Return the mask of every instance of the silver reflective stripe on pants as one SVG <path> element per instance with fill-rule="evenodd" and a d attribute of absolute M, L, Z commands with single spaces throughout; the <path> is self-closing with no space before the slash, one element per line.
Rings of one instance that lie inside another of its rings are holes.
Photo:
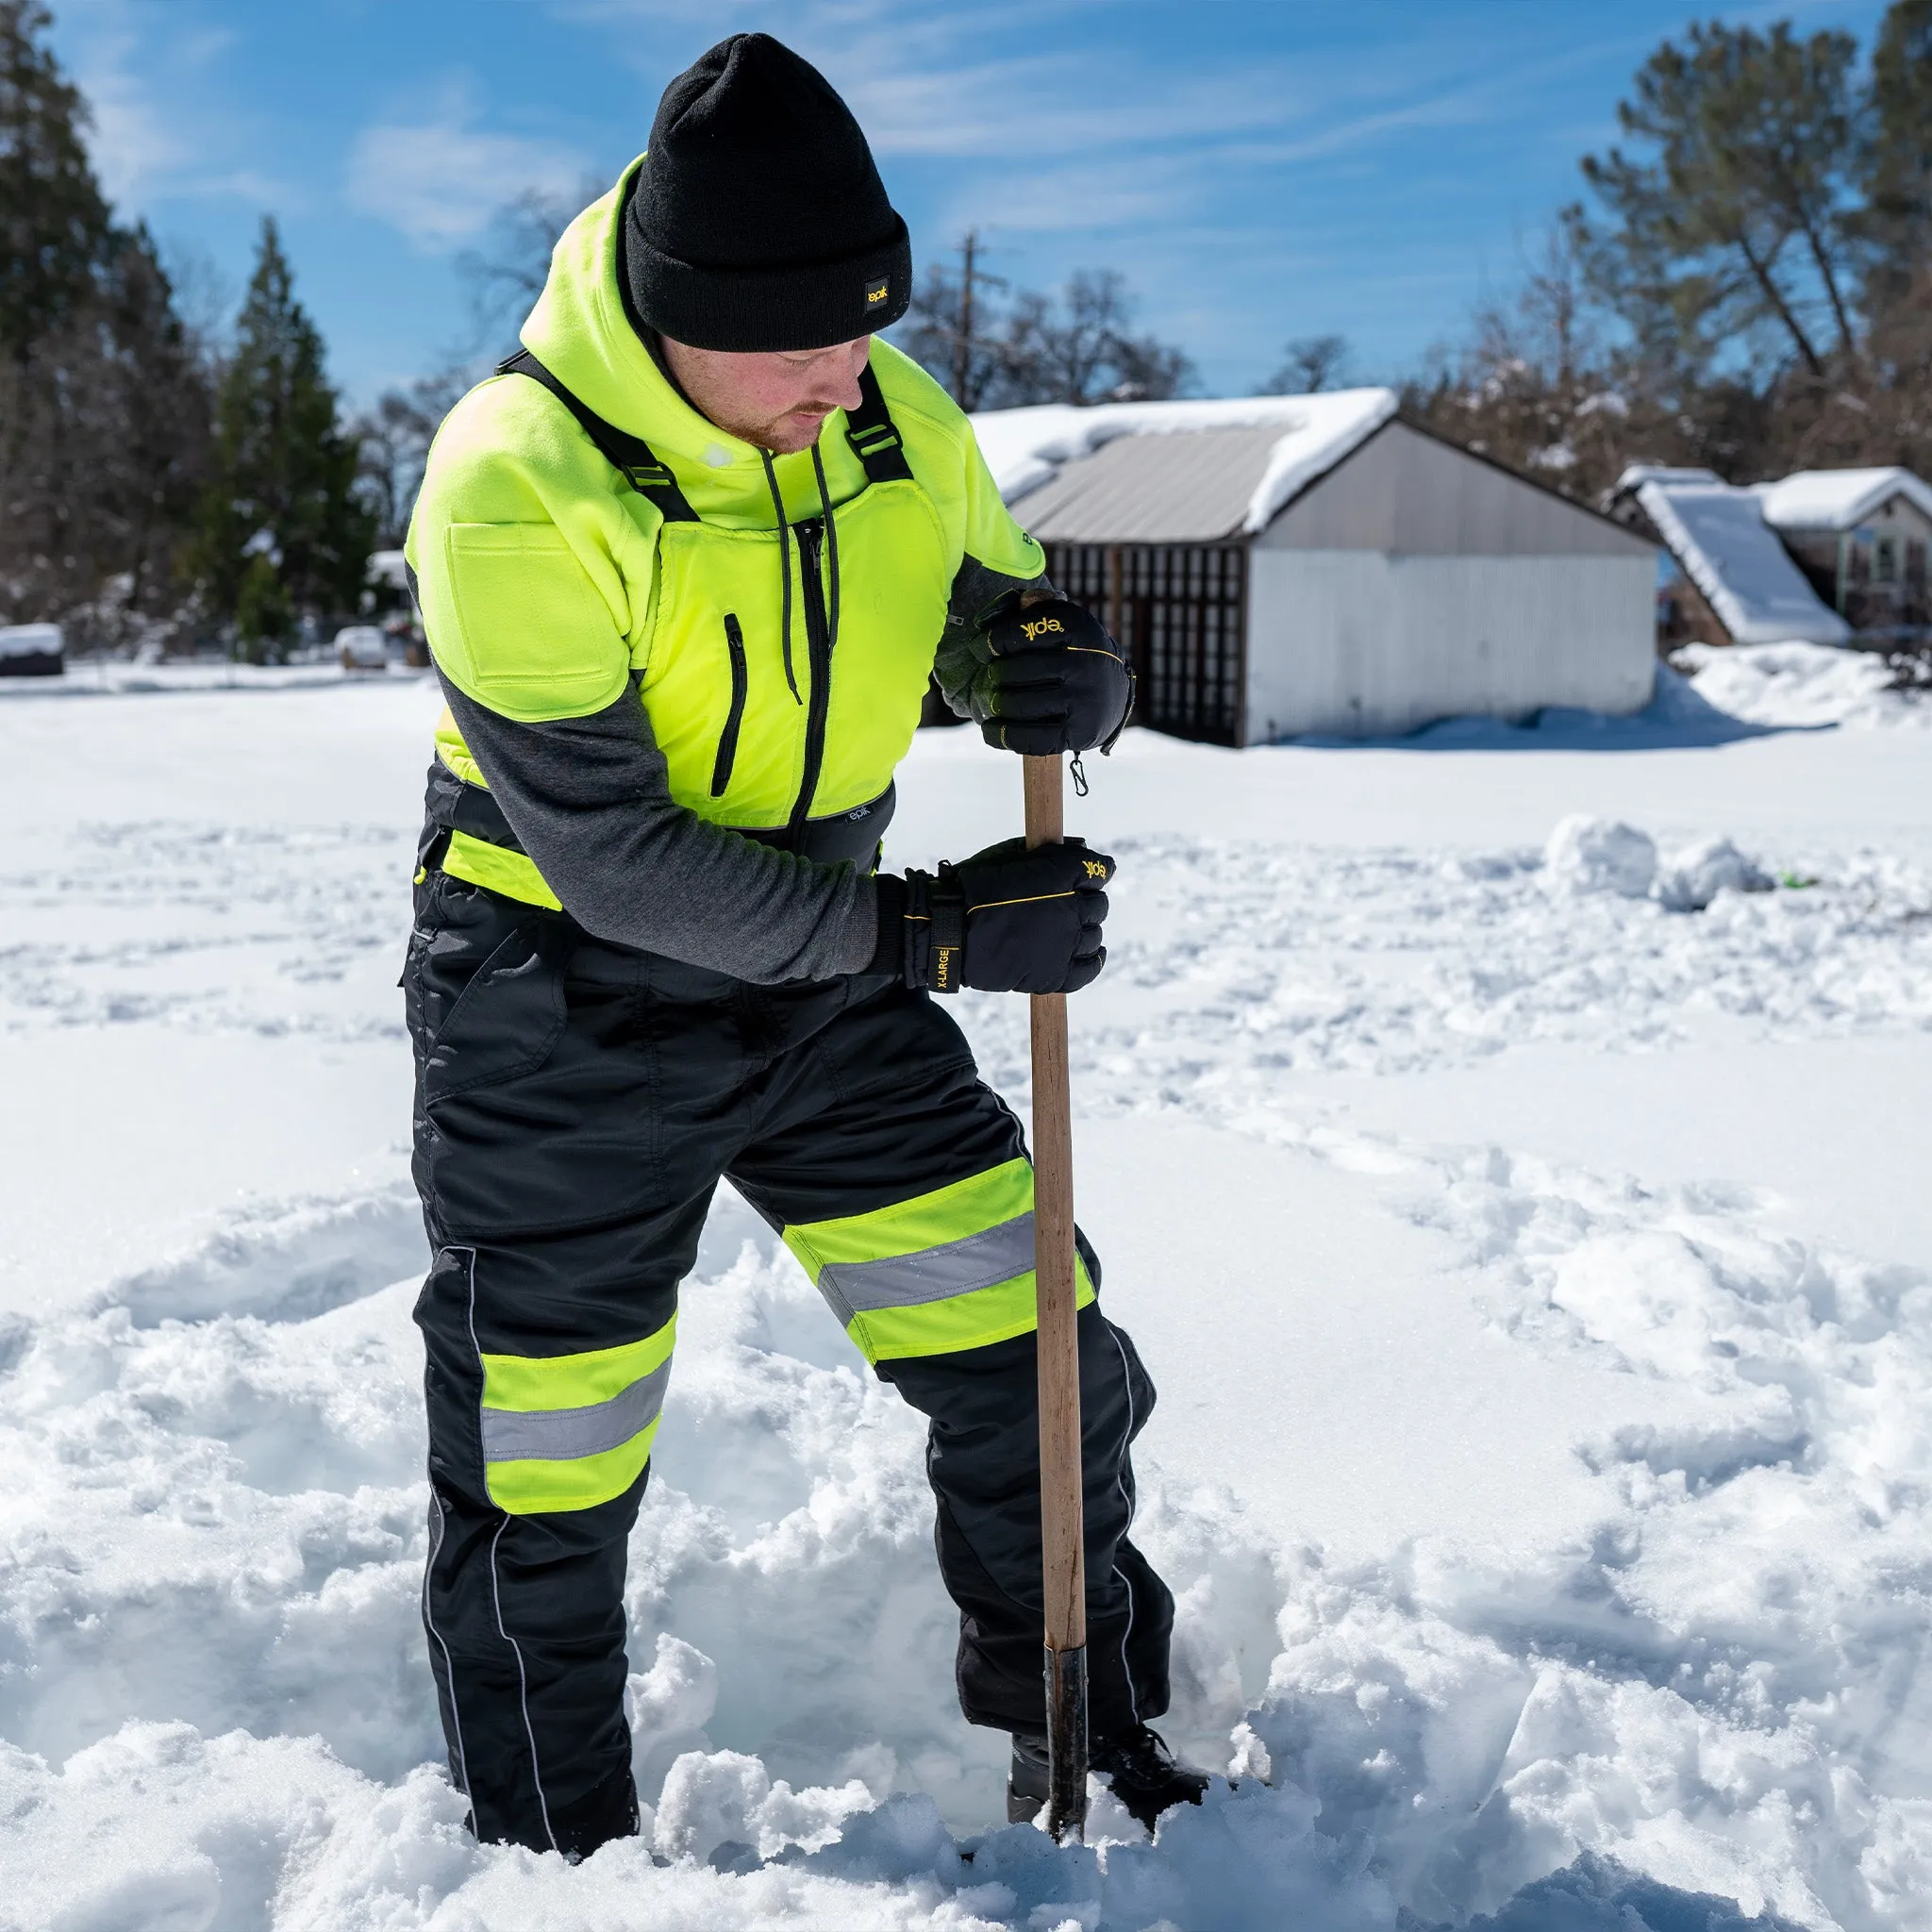
<path fill-rule="evenodd" d="M 487 1407 L 482 1410 L 483 1449 L 486 1462 L 523 1460 L 572 1460 L 606 1452 L 626 1443 L 658 1417 L 668 1383 L 672 1361 L 668 1358 L 654 1371 L 607 1401 L 580 1407 L 538 1411 L 514 1411 Z"/>
<path fill-rule="evenodd" d="M 821 1268 L 817 1287 L 843 1324 L 868 1311 L 915 1307 L 946 1300 L 1008 1281 L 1033 1269 L 1035 1258 L 1034 1215 L 1030 1211 L 960 1240 L 901 1256 L 867 1261 L 826 1264 Z"/>

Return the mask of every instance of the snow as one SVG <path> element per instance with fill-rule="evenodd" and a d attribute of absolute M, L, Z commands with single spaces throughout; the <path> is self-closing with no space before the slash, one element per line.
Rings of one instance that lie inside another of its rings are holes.
<path fill-rule="evenodd" d="M 1648 897 L 1657 870 L 1657 848 L 1650 836 L 1634 826 L 1584 814 L 1571 814 L 1558 823 L 1545 843 L 1541 869 L 1553 889 L 1574 893 L 1609 891 L 1627 898 Z"/>
<path fill-rule="evenodd" d="M 1820 601 L 1765 518 L 1756 492 L 1695 473 L 1660 473 L 1636 485 L 1636 498 L 1687 575 L 1708 600 L 1735 644 L 1756 644 L 1799 640 L 1820 644 L 1841 644 L 1851 637 L 1850 626 Z"/>
<path fill-rule="evenodd" d="M 1754 486 L 1765 522 L 1775 528 L 1790 530 L 1815 529 L 1847 530 L 1868 520 L 1878 508 L 1896 495 L 1903 495 L 1927 516 L 1932 518 L 1932 487 L 1907 469 L 1893 467 L 1797 472 L 1778 481 Z"/>
<path fill-rule="evenodd" d="M 1658 482 L 1669 484 L 1700 484 L 1716 483 L 1721 480 L 1714 471 L 1698 467 L 1676 467 L 1644 464 L 1635 464 L 1626 467 L 1620 475 L 1611 494 L 1618 495 L 1634 491 L 1644 483 Z"/>
<path fill-rule="evenodd" d="M 1699 840 L 1660 863 L 1656 842 L 1638 827 L 1584 814 L 1572 814 L 1557 824 L 1544 848 L 1541 869 L 1553 891 L 1574 893 L 1608 891 L 1633 900 L 1653 897 L 1669 911 L 1706 911 L 1723 891 L 1753 892 L 1772 890 L 1776 884 L 1727 838 Z"/>
<path fill-rule="evenodd" d="M 1699 840 L 1669 859 L 1655 879 L 1655 892 L 1660 903 L 1673 911 L 1704 911 L 1724 891 L 1754 892 L 1773 891 L 1777 882 L 1763 872 L 1727 838 Z"/>
<path fill-rule="evenodd" d="M 1775 726 L 1825 726 L 1837 724 L 1915 728 L 1932 725 L 1932 708 L 1920 694 L 1895 688 L 1895 670 L 1882 654 L 1795 641 L 1756 646 L 1716 647 L 1698 644 L 1679 648 L 1674 660 L 1688 669 L 1695 694 L 1720 711 L 1753 724 Z"/>
<path fill-rule="evenodd" d="M 1399 399 L 1391 389 L 1360 389 L 1306 395 L 1104 404 L 1085 408 L 1065 405 L 1041 405 L 976 414 L 972 419 L 977 440 L 1003 497 L 1010 504 L 1051 478 L 1062 464 L 1091 454 L 1117 437 L 1278 425 L 1282 431 L 1256 485 L 1241 527 L 1247 532 L 1258 532 L 1310 482 L 1335 466 L 1395 413 Z"/>
<path fill-rule="evenodd" d="M 407 1174 L 408 1070 L 395 987 L 434 690 L 424 681 L 146 674 L 150 688 L 0 696 L 0 1925 L 77 1932 L 839 1927 L 1217 1932 L 1932 1926 L 1932 1760 L 1922 1659 L 1932 1632 L 1932 1191 L 1917 1185 L 1932 1058 L 1932 740 L 1923 701 L 1865 686 L 1858 655 L 1788 647 L 1706 653 L 1638 720 L 1445 726 L 1398 745 L 1223 751 L 1130 731 L 1072 818 L 1120 859 L 1108 974 L 1072 1006 L 1081 1216 L 1162 1392 L 1141 1453 L 1140 1537 L 1177 1591 L 1174 1741 L 1249 1780 L 1144 1836 L 1103 1795 L 1089 1849 L 999 1826 L 1000 1741 L 958 1719 L 917 1420 L 862 1369 L 784 1249 L 726 1190 L 688 1286 L 657 1472 L 631 1549 L 632 1703 L 645 1831 L 578 1866 L 469 1842 L 445 1777 L 417 1614 L 425 1499 L 412 1301 L 424 1254 Z M 924 865 L 1011 830 L 1015 771 L 960 730 L 921 735 L 888 859 Z M 991 1076 L 1024 1102 L 1028 1068 L 1023 1003 L 970 994 L 957 1006 Z"/>

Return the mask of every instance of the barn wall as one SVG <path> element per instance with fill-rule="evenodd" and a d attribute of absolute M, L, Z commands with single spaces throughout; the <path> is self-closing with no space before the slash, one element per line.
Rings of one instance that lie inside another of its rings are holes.
<path fill-rule="evenodd" d="M 1441 718 L 1474 714 L 1518 719 L 1553 705 L 1623 715 L 1643 708 L 1654 685 L 1655 556 L 1647 544 L 1624 556 L 1390 556 L 1364 550 L 1254 549 L 1250 558 L 1246 741 L 1254 744 L 1308 731 L 1355 736 L 1403 733 Z"/>
<path fill-rule="evenodd" d="M 1642 539 L 1581 508 L 1393 420 L 1308 490 L 1255 540 L 1258 550 L 1369 550 L 1425 556 L 1551 555 L 1655 558 Z"/>

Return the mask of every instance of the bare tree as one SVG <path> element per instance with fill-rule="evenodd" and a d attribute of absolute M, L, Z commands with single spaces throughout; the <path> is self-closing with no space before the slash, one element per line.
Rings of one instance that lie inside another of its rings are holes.
<path fill-rule="evenodd" d="M 465 251 L 457 258 L 457 273 L 468 287 L 474 333 L 473 357 L 514 333 L 544 286 L 556 243 L 579 212 L 607 192 L 608 184 L 587 175 L 571 194 L 532 188 L 510 199 L 491 220 L 483 247 Z"/>
<path fill-rule="evenodd" d="M 969 231 L 960 245 L 960 268 L 957 273 L 935 263 L 915 292 L 900 342 L 908 354 L 936 374 L 942 374 L 955 399 L 968 412 L 978 409 L 1001 375 L 1005 363 L 1005 347 L 997 332 L 1001 319 L 997 308 L 980 299 L 981 289 L 1007 291 L 1009 283 L 977 266 L 982 248 L 977 231 Z"/>
<path fill-rule="evenodd" d="M 1193 364 L 1180 349 L 1132 328 L 1134 300 L 1124 276 L 1113 271 L 1081 271 L 1056 295 L 1024 290 L 997 315 L 975 304 L 965 385 L 973 408 L 1003 408 L 1047 402 L 1090 406 L 1099 402 L 1167 398 L 1183 392 L 1193 381 Z M 959 341 L 947 316 L 960 313 L 958 291 L 941 274 L 928 279 L 929 307 L 917 312 L 902 341 L 908 351 L 944 380 Z"/>
<path fill-rule="evenodd" d="M 1261 393 L 1272 394 L 1313 393 L 1341 386 L 1345 375 L 1350 354 L 1346 338 L 1337 332 L 1294 338 L 1284 346 L 1285 362 L 1262 387 Z"/>
<path fill-rule="evenodd" d="M 396 548 L 403 543 L 422 482 L 430 444 L 445 415 L 477 377 L 478 372 L 467 364 L 452 363 L 403 388 L 390 388 L 350 425 L 358 442 L 358 491 L 376 519 L 376 547 Z"/>

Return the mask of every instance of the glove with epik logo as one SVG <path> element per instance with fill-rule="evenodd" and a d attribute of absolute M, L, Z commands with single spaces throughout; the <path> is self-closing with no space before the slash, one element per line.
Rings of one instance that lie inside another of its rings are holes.
<path fill-rule="evenodd" d="M 967 687 L 971 713 L 989 744 L 1026 755 L 1046 756 L 1111 748 L 1131 711 L 1135 682 L 1117 643 L 1094 616 L 1079 605 L 1056 597 L 1011 608 L 974 640 L 970 648 L 982 664 Z"/>
<path fill-rule="evenodd" d="M 938 876 L 914 870 L 904 878 L 902 971 L 908 986 L 952 993 L 963 986 L 988 991 L 1040 993 L 1077 991 L 1096 978 L 1107 959 L 1101 934 L 1109 906 L 1105 888 L 1115 870 L 1114 860 L 1077 839 L 1029 848 L 1018 838 L 1000 842 L 955 865 L 941 865 Z M 902 882 L 881 878 L 882 907 L 886 890 Z"/>

